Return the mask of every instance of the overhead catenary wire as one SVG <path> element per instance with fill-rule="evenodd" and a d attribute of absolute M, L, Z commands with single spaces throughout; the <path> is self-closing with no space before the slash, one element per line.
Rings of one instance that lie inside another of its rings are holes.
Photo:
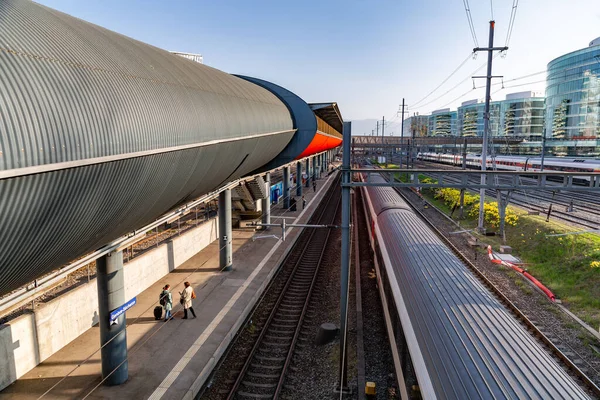
<path fill-rule="evenodd" d="M 424 97 L 422 98 L 418 101 L 413 104 L 413 108 L 417 106 L 425 100 L 435 92 L 442 86 L 457 72 L 465 65 L 468 60 L 472 57 L 473 53 L 469 53 L 469 54 L 452 73 L 448 76 L 436 87 Z"/>
<path fill-rule="evenodd" d="M 512 5 L 508 28 L 507 30 L 507 34 L 505 42 L 505 47 L 508 47 L 511 38 L 514 25 L 514 21 L 515 21 L 518 4 L 518 0 L 513 0 L 513 5 Z"/>
<path fill-rule="evenodd" d="M 521 80 L 526 78 L 531 77 L 545 73 L 547 72 L 544 70 L 514 78 L 508 80 L 504 80 L 504 82 L 500 82 L 492 83 L 491 86 L 496 86 L 505 84 L 508 82 L 512 82 Z M 472 88 L 445 104 L 440 107 L 444 108 L 450 105 L 456 101 L 478 89 L 484 88 L 486 86 L 478 86 Z M 536 83 L 545 82 L 545 80 L 529 82 L 517 85 L 512 85 L 504 86 L 504 89 L 514 87 L 523 86 Z M 455 88 L 467 80 L 467 78 L 455 86 Z M 494 94 L 503 89 L 500 89 L 495 92 L 491 94 Z M 494 56 L 496 57 L 501 53 L 499 53 Z M 443 97 L 443 95 L 438 97 L 439 98 Z"/>
<path fill-rule="evenodd" d="M 468 0 L 463 0 L 463 2 L 465 9 L 469 26 L 471 33 L 473 41 L 474 41 L 475 47 L 479 47 L 477 38 L 476 33 L 472 19 L 471 13 L 469 5 Z"/>
<path fill-rule="evenodd" d="M 426 103 L 414 108 L 414 110 L 419 109 L 421 109 L 430 104 L 438 100 L 453 91 L 466 81 L 472 78 L 473 75 L 478 72 L 482 69 L 487 65 L 487 61 L 482 64 L 475 70 L 462 80 L 456 84 L 456 85 L 449 89 L 441 95 L 432 100 L 431 100 Z M 494 57 L 495 58 L 501 53 L 497 53 Z"/>

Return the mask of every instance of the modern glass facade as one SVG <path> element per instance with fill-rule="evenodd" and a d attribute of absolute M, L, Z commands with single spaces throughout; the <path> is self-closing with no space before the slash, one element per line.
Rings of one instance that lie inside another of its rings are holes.
<path fill-rule="evenodd" d="M 510 98 L 507 95 L 507 100 L 499 102 L 500 107 L 499 136 L 507 136 L 521 138 L 528 140 L 536 140 L 541 141 L 543 132 L 544 118 L 544 97 Z"/>
<path fill-rule="evenodd" d="M 430 136 L 429 131 L 429 115 L 415 115 L 404 120 L 404 125 L 403 129 L 402 136 L 406 138 L 417 137 L 423 137 Z"/>
<path fill-rule="evenodd" d="M 429 123 L 429 136 L 442 136 L 446 137 L 451 136 L 458 136 L 457 121 L 457 111 L 450 111 L 450 109 L 441 110 L 435 111 L 429 117 L 428 125 Z"/>
<path fill-rule="evenodd" d="M 490 133 L 492 137 L 500 137 L 504 136 L 517 137 L 529 140 L 541 140 L 543 130 L 544 110 L 544 97 L 532 97 L 531 92 L 524 92 L 506 96 L 507 100 L 490 102 Z M 481 102 L 468 101 L 458 108 L 458 134 L 463 137 L 482 137 L 484 128 L 484 114 L 485 104 Z M 522 97 L 514 95 L 522 95 Z"/>
<path fill-rule="evenodd" d="M 464 137 L 482 137 L 484 130 L 484 116 L 485 104 L 472 101 L 462 103 L 457 112 L 458 116 L 458 135 Z M 498 136 L 500 131 L 499 129 L 500 123 L 500 102 L 490 102 L 490 131 L 492 136 Z"/>
<path fill-rule="evenodd" d="M 600 41 L 593 41 L 589 47 L 562 56 L 550 62 L 547 67 L 545 123 L 547 139 L 564 140 L 566 146 L 573 145 L 572 141 L 590 140 L 595 141 L 600 138 Z"/>

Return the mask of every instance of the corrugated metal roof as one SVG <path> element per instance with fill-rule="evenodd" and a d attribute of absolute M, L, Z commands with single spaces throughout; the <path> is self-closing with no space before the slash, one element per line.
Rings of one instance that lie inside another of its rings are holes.
<path fill-rule="evenodd" d="M 254 84 L 29 1 L 3 0 L 0 5 L 0 171 L 8 178 L 0 179 L 0 295 L 5 293 L 129 231 L 144 225 L 170 209 L 262 166 L 280 153 L 293 137 L 292 121 L 286 106 L 272 93 Z M 58 166 L 54 171 L 35 175 L 35 168 Z M 113 157 L 110 162 L 93 163 L 101 157 Z M 16 177 L 25 167 L 30 175 Z"/>

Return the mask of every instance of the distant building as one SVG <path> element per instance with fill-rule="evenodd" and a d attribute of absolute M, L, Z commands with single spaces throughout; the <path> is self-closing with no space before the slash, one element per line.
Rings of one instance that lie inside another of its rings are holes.
<path fill-rule="evenodd" d="M 458 107 L 457 114 L 458 135 L 464 137 L 482 137 L 484 130 L 484 119 L 485 103 L 475 100 L 470 100 L 462 103 L 460 107 Z M 490 102 L 490 132 L 491 136 L 499 136 L 500 116 L 500 107 L 499 102 Z"/>
<path fill-rule="evenodd" d="M 429 136 L 443 136 L 447 137 L 452 136 L 458 136 L 457 121 L 457 112 L 452 110 L 451 112 L 449 108 L 437 110 L 432 112 L 431 116 L 429 116 Z"/>
<path fill-rule="evenodd" d="M 534 92 L 528 91 L 508 94 L 505 100 L 490 102 L 490 136 L 495 137 L 505 136 L 522 138 L 526 140 L 540 140 L 543 132 L 544 108 L 544 97 Z M 458 110 L 458 132 L 461 137 L 482 137 L 484 129 L 484 117 L 485 103 L 477 100 L 471 100 L 462 103 Z"/>
<path fill-rule="evenodd" d="M 402 137 L 406 138 L 417 137 L 424 137 L 429 136 L 429 115 L 415 115 L 404 120 L 404 125 L 402 135 Z"/>
<path fill-rule="evenodd" d="M 198 63 L 203 64 L 203 57 L 201 54 L 197 54 L 181 52 L 171 51 L 171 53 L 188 59 Z"/>
<path fill-rule="evenodd" d="M 546 138 L 554 141 L 553 147 L 563 147 L 563 149 L 556 148 L 558 154 L 564 153 L 572 155 L 579 154 L 598 154 L 598 146 L 600 146 L 600 37 L 590 42 L 589 47 L 566 54 L 551 61 L 547 67 L 545 124 L 546 132 Z"/>
<path fill-rule="evenodd" d="M 522 138 L 529 141 L 541 141 L 543 132 L 544 118 L 544 98 L 541 94 L 534 92 L 529 91 L 510 94 L 506 96 L 506 100 L 500 102 L 499 136 L 506 136 Z"/>

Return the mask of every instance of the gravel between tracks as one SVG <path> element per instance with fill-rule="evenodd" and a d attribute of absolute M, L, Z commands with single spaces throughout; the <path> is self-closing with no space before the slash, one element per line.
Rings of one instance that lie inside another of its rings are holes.
<path fill-rule="evenodd" d="M 403 189 L 403 194 L 414 204 L 423 211 L 425 215 L 440 231 L 444 232 L 457 249 L 467 256 L 474 265 L 483 272 L 488 279 L 496 286 L 531 320 L 546 334 L 561 351 L 573 353 L 572 359 L 578 367 L 588 375 L 596 385 L 600 385 L 600 354 L 595 348 L 600 349 L 600 342 L 592 335 L 567 315 L 556 305 L 550 302 L 544 294 L 528 285 L 516 285 L 518 281 L 524 282 L 523 278 L 505 267 L 499 267 L 489 261 L 487 253 L 483 248 L 477 249 L 469 245 L 467 235 L 447 235 L 447 233 L 456 230 L 456 226 L 433 207 L 423 209 L 422 199 L 409 189 Z"/>

